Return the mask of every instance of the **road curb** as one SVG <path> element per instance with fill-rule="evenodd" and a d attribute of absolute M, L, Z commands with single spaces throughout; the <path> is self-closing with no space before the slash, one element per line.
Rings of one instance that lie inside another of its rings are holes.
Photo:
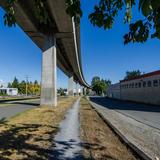
<path fill-rule="evenodd" d="M 135 153 L 142 159 L 147 160 L 152 160 L 152 158 L 151 158 L 145 153 L 134 144 L 127 139 L 113 124 L 112 126 L 112 123 L 102 115 L 90 101 L 91 100 L 88 100 L 91 106 L 96 112 L 103 120 L 113 131 L 116 135 L 118 135 L 119 138 L 128 146 L 129 146 L 130 149 Z"/>
<path fill-rule="evenodd" d="M 33 98 L 33 100 L 38 98 L 40 97 L 32 97 L 28 98 L 19 98 L 15 99 L 17 98 L 13 99 L 4 99 L 0 100 L 0 103 L 6 102 L 19 101 L 28 100 L 32 100 Z"/>

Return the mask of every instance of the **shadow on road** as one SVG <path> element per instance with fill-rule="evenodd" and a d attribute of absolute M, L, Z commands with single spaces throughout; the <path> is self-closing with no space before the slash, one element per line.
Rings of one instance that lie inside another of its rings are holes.
<path fill-rule="evenodd" d="M 27 102 L 14 102 L 11 104 L 17 104 L 26 105 L 37 106 L 41 105 L 39 103 Z"/>
<path fill-rule="evenodd" d="M 104 97 L 90 97 L 90 100 L 93 102 L 103 106 L 109 109 L 116 110 L 129 110 L 138 111 L 153 112 L 160 112 L 160 106 L 150 105 L 144 104 L 133 102 L 124 101 L 118 100 L 113 99 Z"/>

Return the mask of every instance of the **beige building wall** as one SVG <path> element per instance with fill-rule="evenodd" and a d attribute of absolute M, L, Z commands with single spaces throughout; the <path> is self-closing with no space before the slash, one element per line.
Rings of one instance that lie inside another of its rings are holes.
<path fill-rule="evenodd" d="M 153 104 L 160 105 L 160 75 L 153 75 L 155 76 L 146 77 L 138 79 L 127 81 L 121 82 L 120 89 L 120 91 L 121 99 L 125 100 L 129 100 L 134 101 L 148 103 Z M 152 82 L 151 83 L 151 86 L 148 86 L 148 81 Z M 158 83 L 155 84 L 154 82 L 156 79 Z M 146 86 L 145 86 L 142 84 L 146 82 Z M 139 82 L 142 85 L 140 86 L 139 87 Z M 132 87 L 132 84 L 134 84 L 134 87 Z M 137 86 L 135 85 L 137 82 Z"/>
<path fill-rule="evenodd" d="M 120 98 L 120 83 L 118 83 L 110 85 L 107 89 L 107 96 L 111 98 L 121 99 Z"/>

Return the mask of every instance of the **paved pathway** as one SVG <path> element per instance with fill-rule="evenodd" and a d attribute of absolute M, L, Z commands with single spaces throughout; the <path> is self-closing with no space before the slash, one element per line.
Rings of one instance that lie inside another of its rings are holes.
<path fill-rule="evenodd" d="M 142 155 L 143 155 L 145 159 L 149 159 L 158 160 L 160 159 L 160 134 L 159 121 L 160 117 L 156 116 L 158 114 L 159 116 L 159 108 L 152 106 L 154 108 L 149 108 L 149 106 L 134 103 L 126 102 L 122 102 L 114 100 L 97 97 L 91 98 L 91 103 L 94 107 L 115 130 L 125 141 L 138 151 Z M 149 120 L 151 121 L 149 124 Z"/>
<path fill-rule="evenodd" d="M 23 101 L 16 101 L 8 102 L 1 104 L 0 109 L 0 121 L 11 117 L 16 115 L 29 109 L 37 107 L 39 104 L 39 100 L 27 100 Z"/>
<path fill-rule="evenodd" d="M 62 160 L 78 160 L 82 159 L 81 152 L 81 147 L 79 131 L 79 107 L 80 107 L 79 103 L 79 99 L 78 99 L 73 106 L 67 113 L 65 119 L 61 122 L 60 126 L 60 130 L 54 139 L 55 143 L 55 145 L 53 155 L 53 159 Z"/>

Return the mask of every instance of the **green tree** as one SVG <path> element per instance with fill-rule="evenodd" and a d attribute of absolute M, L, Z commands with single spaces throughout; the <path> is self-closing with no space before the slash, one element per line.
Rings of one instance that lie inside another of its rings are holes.
<path fill-rule="evenodd" d="M 26 90 L 26 83 L 23 79 L 23 82 L 22 80 L 20 84 L 19 82 L 19 93 L 21 94 L 25 94 Z"/>
<path fill-rule="evenodd" d="M 109 80 L 100 79 L 100 77 L 96 76 L 94 77 L 93 78 L 91 83 L 92 89 L 92 90 L 96 92 L 96 94 L 101 95 L 106 93 L 107 88 L 111 83 L 111 81 Z"/>
<path fill-rule="evenodd" d="M 144 42 L 149 38 L 156 38 L 160 39 L 160 27 L 159 23 L 160 15 L 160 0 L 99 0 L 97 4 L 95 4 L 94 9 L 94 11 L 89 15 L 89 19 L 91 23 L 95 26 L 97 26 L 106 30 L 111 29 L 113 26 L 120 12 L 124 12 L 123 13 L 124 16 L 122 20 L 124 23 L 128 23 L 129 27 L 129 31 L 128 33 L 124 35 L 124 43 L 126 44 L 130 42 Z M 34 15 L 37 20 L 38 20 L 39 24 L 44 31 L 49 31 L 49 28 L 52 28 L 52 21 L 48 15 L 50 15 L 49 14 L 46 8 L 46 0 L 33 0 L 34 4 Z M 66 0 L 66 12 L 72 17 L 74 17 L 75 22 L 79 24 L 83 12 L 81 8 L 80 0 Z M 9 26 L 11 27 L 11 26 L 15 25 L 16 21 L 15 16 L 15 12 L 16 12 L 14 8 L 15 3 L 18 3 L 18 0 L 7 0 L 6 12 L 4 16 L 4 23 Z M 141 18 L 137 18 L 136 21 L 132 22 L 132 12 L 137 12 L 137 7 L 140 14 L 142 14 Z"/>
<path fill-rule="evenodd" d="M 10 88 L 12 87 L 12 84 L 9 82 L 7 87 Z"/>
<path fill-rule="evenodd" d="M 19 90 L 19 82 L 17 78 L 15 77 L 13 81 L 11 86 L 13 87 L 11 88 L 18 88 Z"/>
<path fill-rule="evenodd" d="M 105 92 L 106 86 L 106 84 L 105 83 L 101 81 L 97 81 L 93 86 L 92 90 L 93 89 L 94 92 L 95 90 L 96 94 L 101 95 Z"/>
<path fill-rule="evenodd" d="M 94 86 L 95 83 L 100 81 L 100 77 L 97 76 L 93 77 L 93 78 L 91 82 L 91 86 Z"/>
<path fill-rule="evenodd" d="M 40 85 L 36 79 L 34 82 L 33 90 L 33 94 L 38 95 L 40 95 L 41 86 Z"/>
<path fill-rule="evenodd" d="M 66 91 L 67 91 L 67 89 L 61 88 L 60 89 L 59 87 L 58 92 L 61 96 L 64 96 Z"/>
<path fill-rule="evenodd" d="M 126 72 L 126 76 L 124 77 L 125 81 L 126 79 L 130 79 L 138 77 L 143 73 L 139 70 L 134 70 L 132 71 L 128 71 Z"/>

